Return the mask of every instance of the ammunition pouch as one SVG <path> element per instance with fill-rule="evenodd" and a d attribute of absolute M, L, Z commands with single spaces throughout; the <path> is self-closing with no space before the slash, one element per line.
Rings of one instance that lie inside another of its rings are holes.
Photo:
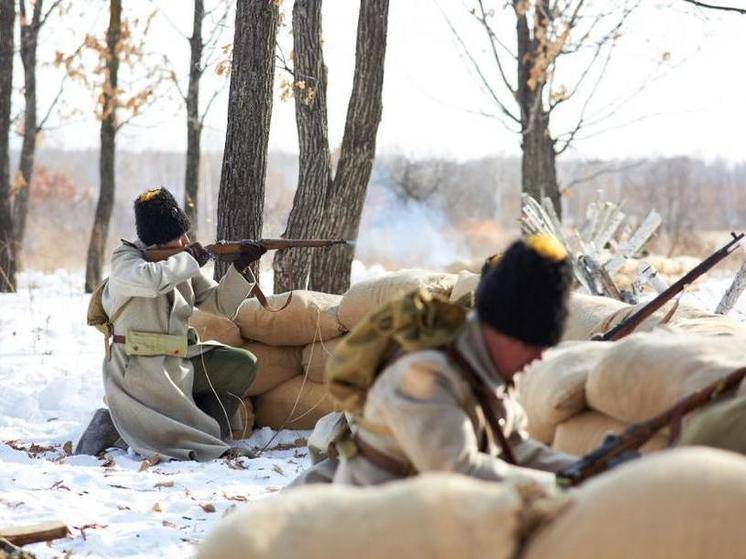
<path fill-rule="evenodd" d="M 157 356 L 161 355 L 182 357 L 183 358 L 187 357 L 188 345 L 188 337 L 186 334 L 182 335 L 175 335 L 128 330 L 125 339 L 125 351 L 128 355 L 135 356 Z"/>

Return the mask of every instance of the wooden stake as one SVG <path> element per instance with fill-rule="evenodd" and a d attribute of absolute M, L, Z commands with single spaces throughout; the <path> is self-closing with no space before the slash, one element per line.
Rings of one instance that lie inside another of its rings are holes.
<path fill-rule="evenodd" d="M 741 295 L 746 289 L 746 261 L 745 261 L 736 275 L 732 283 L 726 291 L 722 299 L 714 312 L 717 314 L 725 315 L 734 307 Z"/>
<path fill-rule="evenodd" d="M 5 539 L 13 545 L 20 546 L 41 542 L 50 541 L 67 537 L 69 534 L 69 529 L 64 523 L 58 522 L 49 522 L 39 524 L 23 526 L 24 527 L 12 527 L 0 528 L 0 538 Z"/>

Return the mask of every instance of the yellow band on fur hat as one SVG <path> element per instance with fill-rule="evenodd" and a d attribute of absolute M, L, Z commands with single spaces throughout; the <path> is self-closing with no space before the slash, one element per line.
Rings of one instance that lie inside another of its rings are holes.
<path fill-rule="evenodd" d="M 528 246 L 541 256 L 556 262 L 566 259 L 568 255 L 567 251 L 560 241 L 557 240 L 555 236 L 547 233 L 531 235 L 526 241 Z"/>
<path fill-rule="evenodd" d="M 138 202 L 145 202 L 150 200 L 156 197 L 162 190 L 160 187 L 155 189 L 151 189 L 144 192 L 137 198 Z"/>

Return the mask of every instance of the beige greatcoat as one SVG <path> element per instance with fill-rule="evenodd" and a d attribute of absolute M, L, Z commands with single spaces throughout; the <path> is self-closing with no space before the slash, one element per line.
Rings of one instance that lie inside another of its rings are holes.
<path fill-rule="evenodd" d="M 416 472 L 435 471 L 455 472 L 487 480 L 499 480 L 510 477 L 525 476 L 550 480 L 555 472 L 575 461 L 575 457 L 557 452 L 529 438 L 526 432 L 527 417 L 516 398 L 515 388 L 506 384 L 495 369 L 486 347 L 476 314 L 472 312 L 455 345 L 480 376 L 498 395 L 500 407 L 496 412 L 503 426 L 503 432 L 510 443 L 519 466 L 514 466 L 501 459 L 499 445 L 489 437 L 486 451 L 480 451 L 480 442 L 487 432 L 485 419 L 470 386 L 460 371 L 443 352 L 432 350 L 413 352 L 396 360 L 382 371 L 369 392 L 363 412 L 363 421 L 367 428 L 352 425 L 359 438 L 372 447 L 403 464 L 410 464 Z M 398 477 L 358 454 L 347 459 L 342 452 L 340 464 L 334 476 L 334 483 L 370 485 L 388 481 Z"/>
<path fill-rule="evenodd" d="M 219 424 L 195 405 L 192 395 L 194 372 L 190 359 L 212 349 L 217 343 L 194 343 L 188 347 L 187 358 L 172 356 L 144 356 L 128 355 L 123 344 L 112 344 L 111 360 L 104 360 L 103 376 L 106 399 L 115 426 L 126 443 L 135 451 L 146 456 L 157 452 L 163 457 L 185 460 L 209 460 L 220 456 L 230 447 L 220 439 Z M 141 251 L 145 246 L 138 242 L 137 248 L 125 244 L 114 250 L 109 281 L 102 295 L 104 308 L 110 317 L 128 298 L 133 298 L 114 325 L 114 334 L 126 335 L 128 330 L 186 336 L 189 329 L 188 322 L 195 306 L 205 311 L 232 317 L 253 286 L 232 265 L 219 284 L 204 275 L 196 260 L 189 253 L 182 252 L 160 262 L 149 262 L 143 259 Z M 197 340 L 194 329 L 189 332 L 190 339 Z"/>

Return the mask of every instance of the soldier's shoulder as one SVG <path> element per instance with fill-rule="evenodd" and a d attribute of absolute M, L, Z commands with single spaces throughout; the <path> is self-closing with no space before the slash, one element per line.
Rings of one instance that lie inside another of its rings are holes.
<path fill-rule="evenodd" d="M 144 248 L 137 243 L 129 241 L 125 239 L 120 239 L 121 243 L 116 247 L 112 253 L 113 257 L 126 256 L 141 256 Z"/>
<path fill-rule="evenodd" d="M 404 377 L 410 370 L 429 370 L 436 374 L 443 373 L 447 373 L 452 366 L 445 352 L 437 349 L 424 349 L 406 353 L 390 362 L 383 372 L 391 377 Z"/>

